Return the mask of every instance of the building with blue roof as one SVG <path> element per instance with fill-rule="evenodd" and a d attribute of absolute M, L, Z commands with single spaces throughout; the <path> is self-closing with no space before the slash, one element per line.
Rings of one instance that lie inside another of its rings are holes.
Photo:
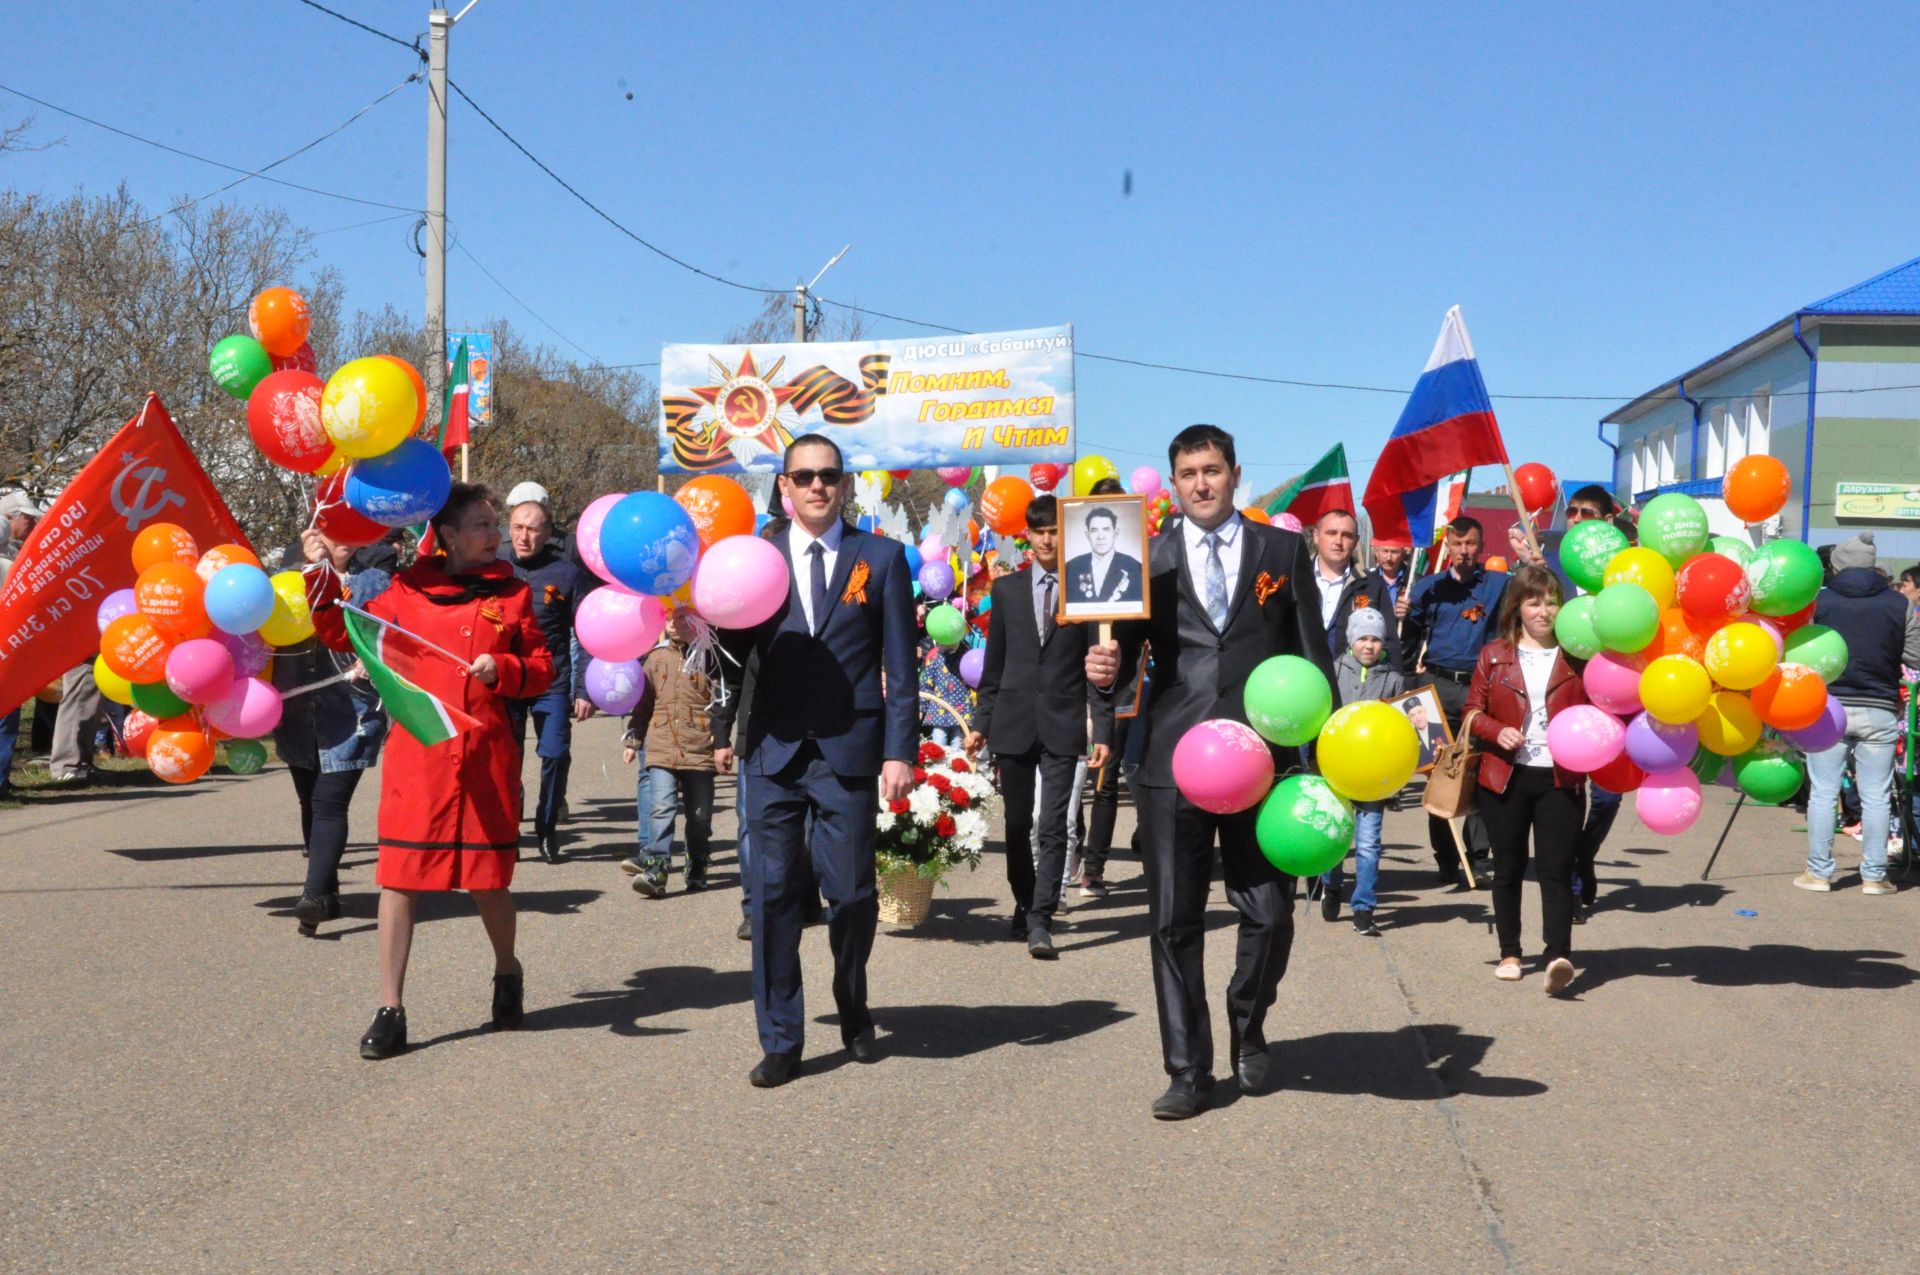
<path fill-rule="evenodd" d="M 1686 492 L 1708 504 L 1716 532 L 1735 532 L 1740 526 L 1717 499 L 1728 467 L 1748 454 L 1767 453 L 1784 461 L 1793 477 L 1793 497 L 1774 525 L 1755 529 L 1758 536 L 1784 535 L 1822 546 L 1872 528 L 1882 559 L 1920 560 L 1920 257 L 1795 311 L 1760 332 L 1615 410 L 1601 420 L 1601 439 L 1615 450 L 1614 490 L 1636 504 L 1664 491 Z"/>

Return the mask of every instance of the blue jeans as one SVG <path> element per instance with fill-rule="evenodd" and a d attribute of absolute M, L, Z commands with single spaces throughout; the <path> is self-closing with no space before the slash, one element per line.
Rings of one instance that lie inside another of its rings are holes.
<path fill-rule="evenodd" d="M 1807 757 L 1811 787 L 1808 806 L 1809 874 L 1830 880 L 1837 870 L 1832 852 L 1835 829 L 1835 812 L 1848 755 L 1852 755 L 1863 815 L 1862 880 L 1885 880 L 1890 815 L 1890 790 L 1896 742 L 1901 733 L 1898 715 L 1890 708 L 1846 706 L 1847 726 L 1843 741 L 1829 749 Z"/>
<path fill-rule="evenodd" d="M 644 857 L 652 838 L 651 823 L 651 810 L 652 806 L 650 776 L 645 749 L 643 745 L 637 750 L 636 817 L 636 851 L 633 857 L 637 860 Z"/>
<path fill-rule="evenodd" d="M 18 708 L 0 718 L 0 797 L 8 794 L 11 789 L 9 775 L 13 755 L 22 721 L 22 710 Z"/>
<path fill-rule="evenodd" d="M 1352 911 L 1375 911 L 1385 802 L 1363 802 L 1355 804 L 1355 829 L 1354 852 L 1356 865 L 1354 890 L 1350 904 Z M 1342 885 L 1344 860 L 1322 876 L 1322 884 L 1337 892 Z"/>
<path fill-rule="evenodd" d="M 676 817 L 684 817 L 684 841 L 689 871 L 703 870 L 710 859 L 710 836 L 714 797 L 715 776 L 712 772 L 652 768 L 647 771 L 651 797 L 651 841 L 642 851 L 643 861 L 663 866 L 670 863 Z"/>

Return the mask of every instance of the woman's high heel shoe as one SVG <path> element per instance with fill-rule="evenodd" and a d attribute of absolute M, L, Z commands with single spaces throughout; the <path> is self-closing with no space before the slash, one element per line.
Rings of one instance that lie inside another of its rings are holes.
<path fill-rule="evenodd" d="M 408 1047 L 405 1012 L 403 1008 L 383 1006 L 377 1012 L 372 1024 L 360 1042 L 360 1057 L 369 1060 L 380 1060 L 406 1052 Z"/>

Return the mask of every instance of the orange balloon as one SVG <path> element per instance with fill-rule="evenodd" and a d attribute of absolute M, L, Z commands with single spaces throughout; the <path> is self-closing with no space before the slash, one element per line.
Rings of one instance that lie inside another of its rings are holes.
<path fill-rule="evenodd" d="M 1256 507 L 1251 507 L 1240 511 L 1242 516 L 1250 521 L 1265 525 L 1271 525 L 1271 518 L 1265 511 Z"/>
<path fill-rule="evenodd" d="M 208 550 L 201 556 L 196 565 L 196 571 L 203 582 L 211 579 L 212 575 L 226 566 L 244 564 L 261 567 L 261 562 L 255 554 L 243 546 L 232 544 L 223 544 Z"/>
<path fill-rule="evenodd" d="M 173 645 L 143 613 L 118 617 L 110 623 L 101 635 L 101 658 L 110 670 L 132 683 L 149 684 L 160 682 L 164 677 L 166 661 Z"/>
<path fill-rule="evenodd" d="M 1504 573 L 1509 572 L 1509 563 L 1503 556 L 1495 555 L 1486 559 L 1483 565 L 1486 571 Z"/>
<path fill-rule="evenodd" d="M 1680 655 L 1704 664 L 1707 640 L 1718 625 L 1697 623 L 1676 605 L 1661 612 L 1660 629 L 1651 645 L 1644 653 L 1649 660 L 1664 655 Z"/>
<path fill-rule="evenodd" d="M 287 287 L 270 287 L 258 294 L 249 305 L 248 319 L 250 331 L 270 355 L 284 357 L 294 355 L 307 340 L 311 327 L 311 313 L 308 303 L 299 293 Z"/>
<path fill-rule="evenodd" d="M 164 563 L 175 563 L 194 568 L 200 559 L 200 551 L 191 534 L 183 528 L 171 523 L 153 523 L 140 531 L 135 540 L 131 556 L 136 573 L 143 573 L 150 567 Z"/>
<path fill-rule="evenodd" d="M 1003 475 L 988 485 L 981 498 L 981 509 L 989 527 L 1000 535 L 1013 535 L 1026 530 L 1027 511 L 1034 495 L 1033 488 L 1025 479 L 1011 475 Z M 973 541 L 978 539 L 977 524 L 970 524 L 969 531 Z"/>
<path fill-rule="evenodd" d="M 140 611 L 161 635 L 173 641 L 207 635 L 211 627 L 204 606 L 205 581 L 199 575 L 197 569 L 174 562 L 164 562 L 148 568 L 141 573 L 134 587 L 135 599 Z"/>
<path fill-rule="evenodd" d="M 210 734 L 189 717 L 176 717 L 163 721 L 148 739 L 146 755 L 152 773 L 169 783 L 184 784 L 201 777 L 213 765 L 217 743 Z"/>
<path fill-rule="evenodd" d="M 404 371 L 414 386 L 416 398 L 416 418 L 413 428 L 417 432 L 425 420 L 428 403 L 426 385 L 419 371 L 406 361 L 390 354 L 382 354 L 375 357 L 392 362 Z"/>
<path fill-rule="evenodd" d="M 1784 731 L 1799 730 L 1812 725 L 1825 714 L 1828 695 L 1827 686 L 1814 670 L 1803 664 L 1781 664 L 1768 679 L 1750 692 L 1751 703 L 1765 724 Z"/>
<path fill-rule="evenodd" d="M 690 516 L 703 549 L 726 536 L 753 534 L 756 520 L 753 500 L 737 481 L 720 475 L 705 475 L 690 480 L 676 492 L 674 498 Z"/>
<path fill-rule="evenodd" d="M 1729 468 L 1723 481 L 1723 498 L 1730 511 L 1749 524 L 1767 521 L 1783 508 L 1790 494 L 1791 482 L 1785 463 L 1770 455 L 1758 454 L 1744 457 Z"/>

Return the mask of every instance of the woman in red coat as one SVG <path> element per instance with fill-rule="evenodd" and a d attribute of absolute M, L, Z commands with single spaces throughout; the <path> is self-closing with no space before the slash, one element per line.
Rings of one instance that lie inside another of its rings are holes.
<path fill-rule="evenodd" d="M 460 657 L 465 667 L 438 656 L 423 659 L 406 673 L 418 685 L 475 718 L 479 725 L 429 749 L 400 728 L 390 732 L 383 764 L 378 826 L 379 941 L 382 966 L 382 1005 L 360 1045 L 363 1058 L 386 1058 L 408 1047 L 402 996 L 415 919 L 416 895 L 422 891 L 470 891 L 496 955 L 492 1026 L 512 1030 L 522 1018 L 523 976 L 515 951 L 516 911 L 509 890 L 519 846 L 522 746 L 507 717 L 507 700 L 537 697 L 553 680 L 552 658 L 533 614 L 529 589 L 498 556 L 501 539 L 494 498 L 486 487 L 457 483 L 431 525 L 442 557 L 424 559 L 400 575 L 366 611 Z M 349 647 L 336 594 L 314 608 L 315 625 L 329 647 Z M 312 561 L 325 547 L 309 543 L 305 550 Z"/>
<path fill-rule="evenodd" d="M 1570 959 L 1573 898 L 1571 882 L 1584 812 L 1584 776 L 1556 766 L 1547 747 L 1547 722 L 1565 709 L 1587 702 L 1582 680 L 1558 646 L 1553 627 L 1562 600 L 1559 579 L 1544 567 L 1527 564 L 1514 573 L 1506 586 L 1496 626 L 1497 637 L 1480 653 L 1465 704 L 1466 712 L 1477 712 L 1470 729 L 1485 750 L 1479 769 L 1479 807 L 1488 828 L 1494 861 L 1493 901 L 1500 954 L 1495 976 L 1508 982 L 1522 978 L 1520 907 L 1531 833 L 1541 898 L 1547 994 L 1558 995 L 1576 974 Z"/>

